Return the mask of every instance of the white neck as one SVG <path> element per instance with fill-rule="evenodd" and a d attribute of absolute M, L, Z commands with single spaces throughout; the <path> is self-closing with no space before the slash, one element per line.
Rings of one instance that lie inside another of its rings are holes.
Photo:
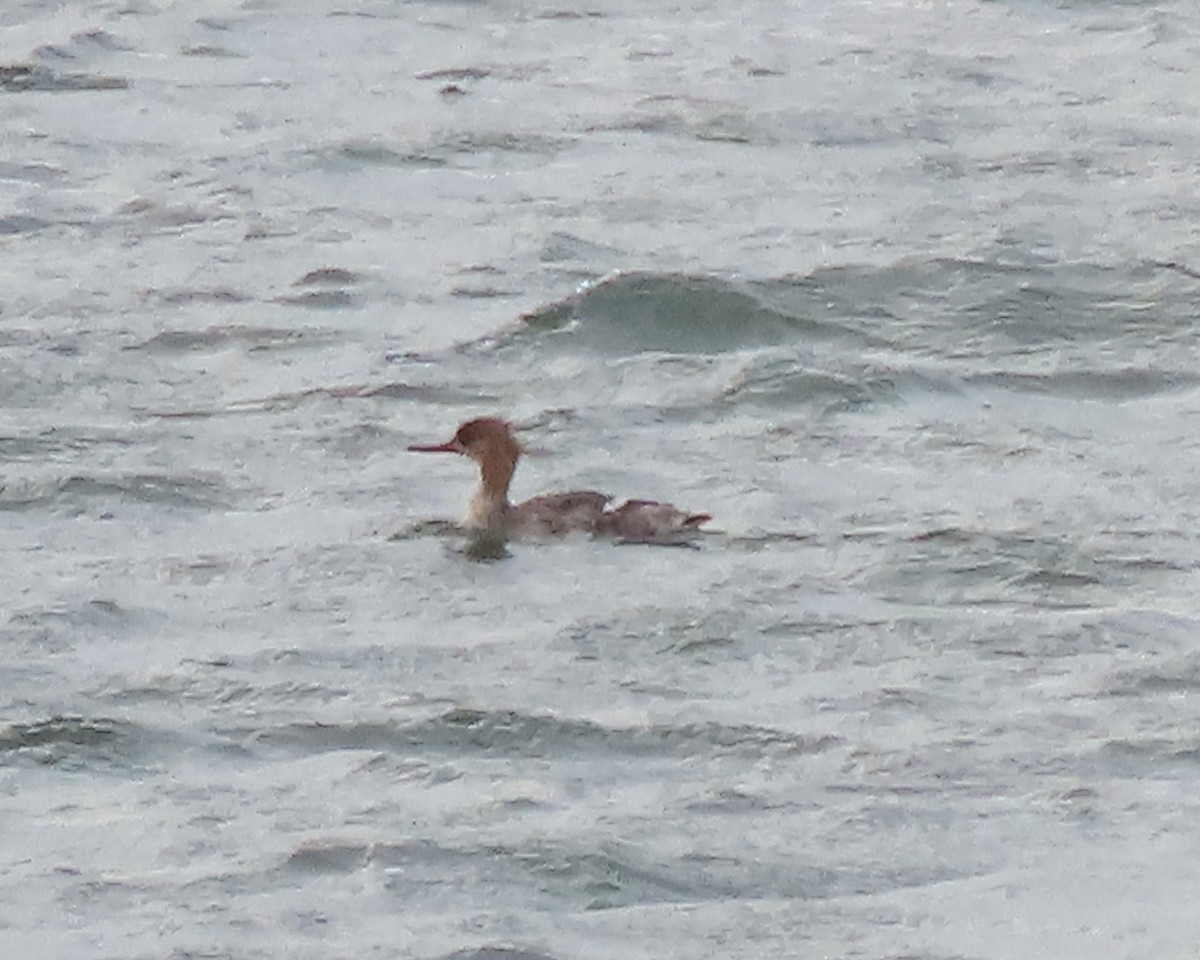
<path fill-rule="evenodd" d="M 506 495 L 499 496 L 487 489 L 485 484 L 479 483 L 469 503 L 467 513 L 462 525 L 468 529 L 489 530 L 499 530 L 503 525 L 510 508 Z"/>

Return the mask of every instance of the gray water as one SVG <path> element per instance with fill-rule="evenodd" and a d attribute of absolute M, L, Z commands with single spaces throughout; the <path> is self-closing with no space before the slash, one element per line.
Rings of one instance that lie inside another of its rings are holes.
<path fill-rule="evenodd" d="M 45 4 L 26 0 L 0 9 L 0 937 L 4 955 L 46 958 L 431 958 L 533 960 L 850 957 L 986 960 L 1193 958 L 1200 938 L 1200 608 L 1197 585 L 1200 246 L 1196 237 L 1200 18 L 1194 4 L 1117 2 L 555 3 L 230 0 Z M 696 550 L 568 540 L 481 563 L 431 522 L 460 515 L 474 479 L 468 462 L 406 453 L 408 443 L 444 441 L 463 418 L 496 413 L 513 418 L 531 452 L 517 476 L 517 496 L 577 486 L 668 500 L 715 517 Z"/>

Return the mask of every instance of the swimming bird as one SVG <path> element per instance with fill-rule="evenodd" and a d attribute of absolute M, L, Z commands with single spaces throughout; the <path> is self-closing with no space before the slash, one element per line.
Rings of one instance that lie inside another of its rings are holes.
<path fill-rule="evenodd" d="M 678 543 L 700 534 L 699 527 L 711 518 L 708 514 L 686 512 L 666 503 L 648 500 L 627 500 L 617 508 L 610 508 L 611 496 L 591 490 L 542 495 L 514 505 L 508 499 L 508 490 L 523 449 L 514 434 L 511 424 L 499 417 L 484 417 L 463 422 L 449 441 L 441 444 L 408 446 L 409 451 L 460 454 L 473 460 L 479 468 L 479 481 L 461 525 L 466 530 L 506 539 L 541 540 L 577 532 L 629 542 L 648 543 Z"/>

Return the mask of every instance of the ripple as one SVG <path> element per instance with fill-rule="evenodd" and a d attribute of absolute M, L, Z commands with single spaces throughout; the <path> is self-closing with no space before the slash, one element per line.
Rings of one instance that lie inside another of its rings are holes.
<path fill-rule="evenodd" d="M 129 81 L 120 77 L 78 73 L 60 73 L 40 65 L 0 65 L 0 91 L 12 93 L 35 92 L 99 91 L 122 90 L 129 87 Z"/>
<path fill-rule="evenodd" d="M 1001 602 L 1060 608 L 1082 608 L 1107 602 L 1101 587 L 1117 585 L 1118 578 L 1115 572 L 1065 538 L 1014 531 L 995 532 L 952 527 L 920 533 L 893 548 L 895 555 L 867 577 L 886 595 L 909 601 L 956 605 Z"/>
<path fill-rule="evenodd" d="M 230 325 L 221 324 L 199 329 L 185 329 L 165 331 L 143 341 L 123 348 L 128 351 L 144 351 L 154 353 L 184 353 L 205 350 L 223 349 L 231 345 L 241 345 L 252 351 L 322 347 L 333 339 L 332 334 L 309 329 L 302 330 L 285 328 Z"/>
<path fill-rule="evenodd" d="M 171 234 L 182 227 L 234 219 L 234 214 L 220 206 L 214 205 L 207 208 L 187 203 L 165 203 L 139 196 L 121 206 L 116 212 L 119 216 L 138 221 Z"/>
<path fill-rule="evenodd" d="M 143 296 L 155 299 L 167 305 L 202 304 L 235 304 L 248 302 L 254 299 L 251 294 L 225 287 L 203 289 L 197 288 L 151 289 L 143 290 Z"/>
<path fill-rule="evenodd" d="M 649 756 L 709 756 L 715 753 L 773 753 L 792 754 L 821 752 L 838 742 L 832 737 L 807 737 L 761 727 L 705 723 L 610 729 L 596 722 L 514 712 L 457 708 L 435 717 L 411 723 L 292 724 L 264 729 L 230 730 L 231 735 L 251 738 L 261 746 L 305 754 L 346 749 L 410 751 L 417 749 L 449 754 L 520 757 L 599 755 Z"/>
<path fill-rule="evenodd" d="M 16 723 L 0 729 L 0 749 L 13 750 L 25 747 L 59 743 L 87 746 L 108 742 L 117 735 L 122 725 L 117 721 L 105 719 L 95 720 L 86 720 L 80 717 L 54 717 L 46 720 L 27 723 Z"/>
<path fill-rule="evenodd" d="M 1188 694 L 1200 691 L 1200 660 L 1190 658 L 1181 663 L 1170 665 L 1164 664 L 1146 668 L 1118 672 L 1107 685 L 1104 692 L 1111 696 L 1129 696 L 1136 697 L 1161 694 Z"/>
<path fill-rule="evenodd" d="M 669 854 L 637 843 L 606 843 L 597 848 L 582 846 L 572 841 L 449 845 L 419 838 L 393 842 L 364 843 L 317 840 L 303 844 L 286 860 L 285 871 L 334 876 L 369 869 L 382 869 L 388 891 L 409 901 L 437 895 L 445 886 L 469 882 L 496 891 L 496 897 L 548 908 L 565 903 L 574 909 L 605 910 L 666 903 L 698 903 L 744 899 L 812 900 L 874 893 L 941 882 L 961 874 L 940 867 L 868 870 L 848 870 L 823 866 L 785 852 L 757 849 L 752 857 L 695 852 Z"/>
<path fill-rule="evenodd" d="M 340 309 L 356 305 L 359 300 L 352 292 L 341 290 L 317 290 L 289 296 L 278 296 L 273 298 L 273 302 L 286 306 L 302 307 L 312 309 Z"/>
<path fill-rule="evenodd" d="M 482 395 L 471 390 L 452 387 L 429 386 L 399 382 L 387 382 L 375 384 L 351 384 L 329 387 L 316 387 L 306 390 L 274 394 L 266 397 L 244 399 L 219 407 L 172 410 L 162 409 L 149 412 L 150 416 L 162 419 L 207 419 L 228 416 L 245 416 L 297 409 L 307 404 L 329 401 L 368 400 L 377 399 L 445 404 L 462 404 L 480 401 Z M 361 427 L 357 425 L 350 430 L 352 436 L 357 434 Z"/>
<path fill-rule="evenodd" d="M 14 180 L 42 184 L 50 184 L 59 183 L 69 180 L 69 173 L 64 167 L 49 165 L 44 163 L 24 161 L 20 162 L 0 161 L 0 180 Z"/>
<path fill-rule="evenodd" d="M 1159 737 L 1113 739 L 1105 742 L 1097 752 L 1097 760 L 1111 775 L 1137 779 L 1171 779 L 1179 776 L 1181 772 L 1197 768 L 1200 763 L 1200 740 Z"/>
<path fill-rule="evenodd" d="M 427 81 L 449 81 L 480 80 L 490 76 L 491 70 L 479 67 L 461 67 L 459 68 L 444 68 L 415 74 L 415 79 Z"/>
<path fill-rule="evenodd" d="M 183 56 L 228 59 L 245 59 L 248 55 L 223 46 L 211 44 L 193 44 L 180 46 L 180 52 Z"/>
<path fill-rule="evenodd" d="M 362 279 L 361 275 L 351 270 L 338 267 L 325 267 L 311 270 L 293 282 L 293 286 L 307 286 L 331 284 L 341 284 L 348 285 L 357 283 Z"/>
<path fill-rule="evenodd" d="M 460 950 L 444 956 L 439 960 L 557 960 L 551 955 L 523 949 L 500 946 L 487 946 L 483 947 Z"/>
<path fill-rule="evenodd" d="M 5 669 L 6 681 L 15 685 L 22 676 L 34 683 L 44 685 L 43 676 L 61 675 L 60 659 L 70 663 L 89 662 L 94 650 L 110 650 L 126 643 L 151 642 L 164 627 L 164 617 L 155 611 L 139 608 L 128 608 L 108 598 L 97 598 L 82 603 L 30 608 L 17 611 L 0 624 L 0 640 L 9 652 L 11 661 Z"/>
<path fill-rule="evenodd" d="M 127 776 L 130 767 L 143 767 L 148 740 L 153 740 L 139 725 L 116 719 L 75 716 L 53 716 L 45 719 L 14 723 L 0 727 L 0 763 L 27 762 L 74 771 L 111 770 L 121 776 Z"/>
<path fill-rule="evenodd" d="M 473 131 L 453 134 L 443 138 L 423 143 L 391 143 L 379 139 L 351 140 L 325 151 L 320 157 L 339 166 L 348 162 L 356 166 L 371 166 L 417 168 L 436 168 L 451 165 L 467 165 L 482 156 L 499 153 L 550 155 L 562 149 L 567 141 L 561 138 L 501 131 L 492 133 Z"/>
<path fill-rule="evenodd" d="M 14 214 L 0 217 L 0 235 L 14 235 L 35 233 L 52 225 L 52 222 L 40 218 L 24 215 Z"/>
<path fill-rule="evenodd" d="M 75 502 L 81 499 L 100 499 L 194 509 L 217 510 L 231 509 L 234 503 L 231 493 L 222 480 L 214 477 L 207 477 L 140 473 L 108 477 L 97 475 L 77 475 L 58 482 L 56 499 Z"/>
<path fill-rule="evenodd" d="M 1031 393 L 1077 400 L 1121 400 L 1137 399 L 1168 393 L 1175 393 L 1194 388 L 1200 381 L 1200 375 L 1180 370 L 1158 370 L 1143 368 L 1127 368 L 1119 370 L 1090 369 L 1041 374 L 1002 372 L 973 375 L 966 378 L 967 383 L 997 386 L 1020 393 Z"/>
<path fill-rule="evenodd" d="M 37 433 L 6 435 L 0 435 L 0 461 L 15 462 L 39 462 L 69 458 L 109 445 L 124 447 L 132 446 L 135 441 L 127 434 L 87 432 L 72 428 L 54 427 Z M 5 486 L 0 483 L 0 491 L 6 490 Z"/>

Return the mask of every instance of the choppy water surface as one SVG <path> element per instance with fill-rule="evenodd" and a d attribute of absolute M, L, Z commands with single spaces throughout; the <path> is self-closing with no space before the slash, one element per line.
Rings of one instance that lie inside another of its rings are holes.
<path fill-rule="evenodd" d="M 638 4 L 198 2 L 7 5 L 0 14 L 0 569 L 0 805 L 0 939 L 13 957 L 393 957 L 519 960 L 631 957 L 1192 958 L 1200 935 L 1193 894 L 1200 886 L 1196 434 L 1200 403 L 1195 117 L 1200 19 L 1188 3 Z M 426 521 L 458 515 L 474 480 L 469 463 L 406 454 L 407 443 L 444 440 L 461 419 L 491 412 L 513 417 L 530 448 L 516 493 L 577 486 L 668 499 L 716 518 L 698 550 L 569 541 L 478 563 Z"/>

